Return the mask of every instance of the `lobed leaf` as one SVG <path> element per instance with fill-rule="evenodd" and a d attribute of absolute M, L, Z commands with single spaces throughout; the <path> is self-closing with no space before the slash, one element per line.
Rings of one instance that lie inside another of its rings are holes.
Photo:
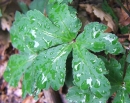
<path fill-rule="evenodd" d="M 121 65 L 116 59 L 112 58 L 109 60 L 108 60 L 104 57 L 105 58 L 102 57 L 103 62 L 104 60 L 105 66 L 106 68 L 109 73 L 107 74 L 106 75 L 107 78 L 111 84 L 111 95 L 117 91 L 120 87 L 121 83 L 122 84 L 123 79 L 122 75 L 123 77 L 123 73 L 121 69 Z"/>
<path fill-rule="evenodd" d="M 123 48 L 121 44 L 119 43 L 118 39 L 114 34 L 108 33 L 104 33 L 105 29 L 106 31 L 106 26 L 102 24 L 96 23 L 98 22 L 94 22 L 92 23 L 91 23 L 85 26 L 84 31 L 84 32 L 79 35 L 76 40 L 76 41 L 81 43 L 83 47 L 84 47 L 94 52 L 99 52 L 104 50 L 108 53 L 113 54 L 118 54 L 123 52 Z"/>
<path fill-rule="evenodd" d="M 53 22 L 56 27 L 58 27 L 59 31 L 57 31 L 60 37 L 61 34 L 61 36 L 64 35 L 64 38 L 69 39 L 67 40 L 71 42 L 74 38 L 75 39 L 76 37 L 78 32 L 81 27 L 81 23 L 78 18 L 77 19 L 76 12 L 75 13 L 74 9 L 70 8 L 66 5 L 65 4 L 61 5 L 57 4 L 55 5 L 51 8 L 55 8 L 56 9 L 52 9 L 49 14 L 49 19 Z"/>
<path fill-rule="evenodd" d="M 8 67 L 5 72 L 4 76 L 6 81 L 8 81 L 12 86 L 16 86 L 18 82 L 24 73 L 23 80 L 23 88 L 22 86 L 23 92 L 23 96 L 25 97 L 27 92 L 28 93 L 32 94 L 33 93 L 35 89 L 47 89 L 51 86 L 54 90 L 58 90 L 61 86 L 63 86 L 65 79 L 66 65 L 66 61 L 67 57 L 70 52 L 72 48 L 71 45 L 65 44 L 63 44 L 56 47 L 51 48 L 40 53 L 36 55 L 31 55 L 29 58 L 27 55 L 23 55 L 19 54 L 20 55 L 15 55 L 11 56 L 10 61 L 9 59 Z"/>
<path fill-rule="evenodd" d="M 108 81 L 103 74 L 106 74 L 106 71 L 103 61 L 93 54 L 88 51 L 87 49 L 83 49 L 81 45 L 76 43 L 73 46 L 73 60 L 72 62 L 73 70 L 74 84 L 80 88 L 82 90 L 86 90 L 90 89 L 93 94 L 98 98 L 105 98 L 109 96 L 110 85 Z"/>

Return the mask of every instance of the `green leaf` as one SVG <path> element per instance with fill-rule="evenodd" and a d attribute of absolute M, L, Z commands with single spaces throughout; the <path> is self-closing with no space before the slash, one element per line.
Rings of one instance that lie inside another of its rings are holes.
<path fill-rule="evenodd" d="M 70 8 L 68 8 L 68 6 L 64 4 L 65 5 L 61 5 L 57 4 L 55 5 L 51 8 L 55 8 L 56 9 L 52 9 L 49 14 L 49 19 L 53 22 L 55 26 L 59 28 L 59 33 L 60 35 L 64 35 L 66 39 L 67 38 L 70 38 L 70 41 L 72 41 L 72 39 L 75 39 L 80 28 L 81 28 L 81 24 L 79 20 L 78 18 L 77 20 L 76 11 L 75 13 L 74 9 Z"/>
<path fill-rule="evenodd" d="M 129 53 L 126 58 L 126 62 L 130 63 L 130 53 Z"/>
<path fill-rule="evenodd" d="M 28 6 L 23 2 L 18 2 L 19 6 L 24 14 L 25 13 L 28 11 Z"/>
<path fill-rule="evenodd" d="M 43 14 L 45 8 L 46 9 L 47 8 L 48 0 L 34 0 L 30 3 L 29 8 L 32 10 L 36 9 L 42 12 Z"/>
<path fill-rule="evenodd" d="M 49 0 L 49 3 L 56 3 L 54 2 L 62 3 L 60 2 L 68 3 L 69 1 L 69 3 L 73 1 L 71 0 Z"/>
<path fill-rule="evenodd" d="M 56 21 L 57 17 L 57 16 L 54 16 L 53 21 L 53 22 L 51 21 L 41 13 L 40 12 L 36 10 L 27 12 L 26 16 L 21 17 L 23 18 L 18 18 L 21 16 L 16 17 L 16 21 L 14 23 L 12 28 L 10 32 L 11 34 L 11 39 L 14 46 L 15 47 L 19 49 L 20 51 L 29 53 L 33 53 L 38 52 L 45 49 L 48 49 L 49 47 L 64 43 L 72 41 L 76 36 L 76 34 L 75 34 L 79 29 L 81 25 L 77 24 L 79 23 L 79 21 L 76 17 L 76 15 L 72 14 L 72 16 L 71 16 L 71 12 L 70 14 L 67 7 L 64 3 L 64 5 L 57 5 L 54 10 L 55 10 L 60 7 L 60 9 L 62 9 L 62 11 L 60 10 L 58 15 L 60 16 L 58 17 L 64 16 L 64 18 L 59 19 L 61 20 L 58 25 L 61 23 L 67 23 L 67 25 L 63 25 L 61 24 L 61 27 L 56 27 L 58 26 L 54 25 Z M 68 22 L 67 16 L 70 17 L 74 17 L 77 19 L 70 20 Z M 68 32 L 68 28 L 66 26 L 73 23 L 74 27 L 73 25 Z M 66 14 L 67 11 L 67 15 L 60 15 L 63 11 Z M 78 27 L 74 29 L 75 24 Z M 64 22 L 60 22 L 63 21 L 65 21 Z M 59 30 L 60 28 L 60 32 Z M 75 30 L 72 30 L 73 29 Z"/>
<path fill-rule="evenodd" d="M 98 22 L 94 22 L 92 23 L 91 23 L 85 26 L 84 31 L 84 32 L 79 35 L 76 40 L 78 43 L 79 41 L 81 45 L 82 44 L 83 47 L 93 51 L 94 52 L 99 52 L 104 50 L 108 53 L 114 54 L 118 54 L 123 52 L 123 48 L 119 42 L 117 37 L 113 34 L 109 33 L 102 33 L 105 31 L 106 27 L 105 25 L 97 23 Z"/>
<path fill-rule="evenodd" d="M 103 98 L 100 98 L 100 99 L 96 97 L 93 93 L 90 92 L 92 91 L 86 90 L 87 91 L 82 91 L 82 90 L 75 86 L 73 87 L 71 87 L 68 91 L 67 98 L 69 102 L 70 103 L 105 103 L 106 102 L 108 98 L 104 98 L 106 97 Z"/>
<path fill-rule="evenodd" d="M 115 96 L 113 103 L 129 103 L 130 100 L 129 95 L 130 94 L 126 93 L 127 89 L 126 91 L 124 87 L 120 87 L 120 88 L 116 94 L 116 98 Z"/>
<path fill-rule="evenodd" d="M 130 32 L 130 28 L 129 30 L 130 26 L 130 25 L 126 26 L 119 26 L 120 28 L 121 34 L 126 34 Z"/>
<path fill-rule="evenodd" d="M 78 86 L 81 90 L 86 90 L 90 88 L 91 92 L 97 97 L 100 98 L 104 98 L 109 96 L 110 85 L 108 81 L 103 74 L 106 74 L 106 71 L 103 61 L 93 54 L 88 51 L 87 49 L 83 49 L 81 45 L 80 47 L 80 44 L 75 43 L 73 46 L 73 62 L 72 60 L 73 70 L 74 84 Z"/>
<path fill-rule="evenodd" d="M 118 19 L 114 12 L 114 10 L 108 5 L 107 0 L 104 0 L 103 4 L 102 2 L 102 8 L 105 12 L 110 14 L 115 21 L 117 24 L 119 20 Z"/>
<path fill-rule="evenodd" d="M 18 81 L 19 81 L 23 74 L 26 70 L 26 68 L 27 68 L 31 65 L 32 61 L 36 56 L 37 55 L 30 55 L 32 56 L 24 55 L 20 54 L 22 55 L 12 55 L 9 60 L 6 71 L 5 71 L 4 75 L 4 79 L 9 82 L 10 85 L 13 86 L 17 86 Z"/>
<path fill-rule="evenodd" d="M 15 55 L 11 56 L 10 60 L 8 64 L 8 68 L 6 70 L 4 74 L 5 80 L 9 82 L 11 86 L 16 86 L 18 82 L 24 73 L 23 82 L 23 87 L 22 85 L 23 93 L 24 98 L 26 95 L 26 93 L 33 93 L 35 89 L 47 89 L 51 86 L 54 90 L 58 90 L 61 86 L 63 86 L 65 79 L 66 65 L 66 61 L 67 57 L 70 52 L 72 48 L 71 45 L 65 44 L 63 44 L 56 47 L 51 48 L 40 53 L 36 55 L 31 55 L 28 57 L 27 55 L 23 55 L 19 54 L 20 55 Z"/>
<path fill-rule="evenodd" d="M 121 69 L 121 65 L 116 59 L 112 58 L 109 60 L 108 61 L 105 57 L 104 59 L 101 59 L 104 61 L 105 65 L 106 68 L 108 72 L 109 72 L 106 76 L 111 84 L 111 95 L 118 90 L 121 84 L 122 84 L 123 78 L 123 73 Z"/>
<path fill-rule="evenodd" d="M 127 90 L 127 93 L 130 93 L 130 64 L 127 66 L 126 73 L 124 80 L 125 86 Z"/>

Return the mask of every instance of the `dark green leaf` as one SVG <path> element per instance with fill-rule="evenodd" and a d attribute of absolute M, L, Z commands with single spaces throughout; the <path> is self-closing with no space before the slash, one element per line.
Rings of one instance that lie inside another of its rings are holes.
<path fill-rule="evenodd" d="M 82 44 L 83 47 L 93 51 L 95 52 L 99 52 L 104 50 L 108 53 L 114 54 L 118 54 L 122 52 L 123 52 L 123 48 L 119 42 L 117 37 L 113 34 L 109 33 L 102 33 L 105 31 L 106 27 L 105 25 L 97 23 L 98 22 L 93 22 L 95 23 L 91 23 L 86 26 L 85 25 L 84 32 L 80 34 L 76 40 L 78 43 L 79 41 L 81 45 Z"/>
<path fill-rule="evenodd" d="M 123 73 L 121 69 L 121 65 L 120 64 L 116 59 L 112 58 L 109 60 L 108 60 L 104 58 L 103 61 L 104 59 L 105 66 L 108 71 L 109 72 L 106 76 L 111 84 L 111 93 L 112 95 L 115 91 L 116 93 L 116 89 L 117 91 L 122 83 L 123 79 Z"/>
<path fill-rule="evenodd" d="M 114 99 L 113 103 L 129 103 L 130 101 L 129 94 L 125 92 L 128 91 L 123 87 L 119 87 L 121 88 L 117 91 L 116 96 Z"/>

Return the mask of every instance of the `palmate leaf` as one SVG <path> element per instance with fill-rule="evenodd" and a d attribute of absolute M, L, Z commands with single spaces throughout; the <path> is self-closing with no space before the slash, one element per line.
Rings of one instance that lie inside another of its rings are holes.
<path fill-rule="evenodd" d="M 47 89 L 51 86 L 54 90 L 58 90 L 64 83 L 65 79 L 65 74 L 66 68 L 65 70 L 66 61 L 67 57 L 70 52 L 72 48 L 71 46 L 71 42 L 76 36 L 76 34 L 81 26 L 81 25 L 76 17 L 76 13 L 74 16 L 74 12 L 71 16 L 71 13 L 68 9 L 69 9 L 67 5 L 63 4 L 64 5 L 54 4 L 57 5 L 54 9 L 58 9 L 56 8 L 59 6 L 62 11 L 60 9 L 59 12 L 63 12 L 68 15 L 62 15 L 62 13 L 56 14 L 61 17 L 65 16 L 59 20 L 62 22 L 72 23 L 77 26 L 73 32 L 72 28 L 68 31 L 68 27 L 64 24 L 62 24 L 62 28 L 58 27 L 54 24 L 54 20 L 52 21 L 48 18 L 46 17 L 40 12 L 36 10 L 27 12 L 27 14 L 26 15 L 22 15 L 19 13 L 16 14 L 15 21 L 12 28 L 11 29 L 10 34 L 11 32 L 11 39 L 14 47 L 18 48 L 20 50 L 20 54 L 11 56 L 10 60 L 9 61 L 8 66 L 5 72 L 4 76 L 5 80 L 9 82 L 10 84 L 11 85 L 16 86 L 18 82 L 22 76 L 23 74 L 23 88 L 22 86 L 23 92 L 23 96 L 25 97 L 27 93 L 31 94 L 35 92 L 37 88 L 40 89 Z M 69 22 L 67 19 L 64 19 L 68 17 L 75 17 L 76 19 L 71 18 Z M 58 30 L 65 32 L 67 31 L 66 35 Z M 67 33 L 71 33 L 74 35 L 68 34 L 67 34 Z M 54 18 L 57 17 L 56 15 Z M 16 63 L 17 65 L 14 64 Z"/>
<path fill-rule="evenodd" d="M 116 54 L 120 53 L 124 50 L 118 41 L 116 36 L 112 34 L 107 34 L 103 33 L 106 27 L 98 23 L 92 23 L 85 27 L 84 32 L 77 37 L 78 32 L 81 26 L 81 24 L 77 18 L 75 12 L 69 11 L 71 9 L 65 4 L 54 4 L 47 18 L 40 11 L 34 10 L 28 11 L 26 15 L 22 15 L 18 12 L 16 15 L 15 21 L 10 31 L 11 35 L 11 39 L 14 47 L 20 50 L 20 54 L 11 56 L 6 70 L 4 76 L 5 80 L 9 82 L 12 85 L 16 86 L 22 76 L 23 84 L 22 88 L 23 92 L 23 97 L 25 97 L 27 93 L 35 95 L 42 89 L 47 89 L 51 86 L 54 90 L 58 90 L 63 85 L 65 81 L 66 67 L 66 60 L 69 54 L 72 50 L 73 59 L 72 61 L 74 84 L 77 92 L 80 88 L 80 90 L 83 95 L 87 95 L 85 101 L 90 102 L 90 101 L 95 102 L 100 101 L 105 103 L 110 93 L 109 92 L 110 88 L 110 84 L 103 74 L 106 74 L 106 70 L 103 61 L 93 54 L 92 55 L 91 51 L 98 52 L 104 50 L 109 53 Z M 81 96 L 80 100 L 84 99 L 84 96 Z M 79 101 L 77 97 L 76 101 Z M 90 99 L 94 98 L 94 100 Z M 73 92 L 73 87 L 72 90 Z M 90 98 L 89 96 L 90 93 Z"/>

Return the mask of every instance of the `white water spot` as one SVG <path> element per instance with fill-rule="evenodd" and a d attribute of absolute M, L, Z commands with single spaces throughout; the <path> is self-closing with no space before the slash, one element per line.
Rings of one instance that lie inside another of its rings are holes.
<path fill-rule="evenodd" d="M 78 72 L 77 77 L 80 77 L 82 75 L 80 74 Z"/>
<path fill-rule="evenodd" d="M 87 84 L 91 85 L 90 86 L 90 88 L 92 88 L 91 81 L 92 83 L 92 79 L 91 76 L 88 80 L 87 78 Z"/>
<path fill-rule="evenodd" d="M 86 95 L 85 95 L 81 102 L 84 103 L 85 103 L 86 97 Z"/>
<path fill-rule="evenodd" d="M 78 68 L 78 64 L 79 65 L 82 63 L 80 62 L 74 66 L 74 68 L 77 72 Z"/>
<path fill-rule="evenodd" d="M 42 74 L 42 83 L 43 85 L 46 80 L 47 82 L 47 77 L 44 76 L 44 74 Z"/>
<path fill-rule="evenodd" d="M 107 37 L 102 37 L 112 43 L 112 40 L 113 42 L 115 38 L 111 38 L 110 35 L 105 36 Z"/>
<path fill-rule="evenodd" d="M 102 103 L 102 101 L 99 101 L 99 103 Z"/>
<path fill-rule="evenodd" d="M 97 78 L 96 80 L 98 83 L 100 87 L 100 82 Z"/>
<path fill-rule="evenodd" d="M 39 46 L 39 43 L 37 41 L 33 41 L 35 42 L 34 48 L 35 46 L 35 48 Z"/>
<path fill-rule="evenodd" d="M 102 68 L 99 68 L 99 71 L 102 72 Z"/>
<path fill-rule="evenodd" d="M 35 30 L 31 30 L 31 34 L 36 38 L 36 31 Z"/>
<path fill-rule="evenodd" d="M 97 97 L 93 96 L 93 100 L 94 99 Z"/>

